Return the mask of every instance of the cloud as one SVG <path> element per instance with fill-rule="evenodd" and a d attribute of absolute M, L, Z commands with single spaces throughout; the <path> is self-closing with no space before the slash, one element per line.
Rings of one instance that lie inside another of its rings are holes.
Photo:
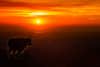
<path fill-rule="evenodd" d="M 99 6 L 100 2 L 100 0 L 0 0 L 0 6 L 25 6 L 30 5 L 28 6 L 32 5 L 30 6 L 34 5 L 32 6 L 37 5 L 54 5 L 67 6 L 86 6 L 90 5 Z"/>

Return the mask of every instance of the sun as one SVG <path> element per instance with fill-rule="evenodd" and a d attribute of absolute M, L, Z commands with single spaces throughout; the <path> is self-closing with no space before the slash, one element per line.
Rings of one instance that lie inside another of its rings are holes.
<path fill-rule="evenodd" d="M 36 23 L 37 24 L 41 24 L 42 22 L 42 20 L 40 19 L 35 19 Z"/>
<path fill-rule="evenodd" d="M 39 18 L 35 18 L 34 21 L 34 22 L 36 25 L 40 25 L 43 24 L 43 19 Z"/>

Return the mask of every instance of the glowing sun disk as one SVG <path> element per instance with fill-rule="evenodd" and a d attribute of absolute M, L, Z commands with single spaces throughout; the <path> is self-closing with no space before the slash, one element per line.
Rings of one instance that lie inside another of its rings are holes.
<path fill-rule="evenodd" d="M 34 23 L 38 25 L 43 24 L 43 20 L 39 18 L 35 18 L 37 19 L 34 19 Z"/>

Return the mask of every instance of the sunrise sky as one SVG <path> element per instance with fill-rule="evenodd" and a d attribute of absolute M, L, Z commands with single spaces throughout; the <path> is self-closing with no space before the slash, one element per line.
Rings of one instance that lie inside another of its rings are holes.
<path fill-rule="evenodd" d="M 38 16 L 43 16 L 42 18 L 46 20 L 47 19 L 49 19 L 45 22 L 48 23 L 53 23 L 57 24 L 61 23 L 66 24 L 73 24 L 72 22 L 76 23 L 76 25 L 79 21 L 82 25 L 82 23 L 87 24 L 92 22 L 94 24 L 99 23 L 100 19 L 99 21 L 100 17 L 99 19 L 100 15 L 100 0 L 0 0 L 0 21 L 7 22 L 9 21 L 10 22 L 21 21 L 25 22 L 28 21 L 28 22 L 30 21 L 29 18 L 24 18 L 27 17 L 31 17 L 32 19 L 31 21 L 35 20 L 32 18 L 35 17 L 37 18 L 35 19 L 41 18 Z M 6 20 L 4 20 L 5 18 L 6 15 Z M 10 19 L 13 18 L 13 20 Z M 24 21 L 22 20 L 23 18 L 24 20 Z M 57 20 L 60 19 L 59 21 Z M 16 17 L 17 15 L 17 19 Z M 22 8 L 19 8 L 20 7 Z M 9 17 L 10 16 L 12 17 Z M 86 20 L 88 21 L 85 21 Z"/>

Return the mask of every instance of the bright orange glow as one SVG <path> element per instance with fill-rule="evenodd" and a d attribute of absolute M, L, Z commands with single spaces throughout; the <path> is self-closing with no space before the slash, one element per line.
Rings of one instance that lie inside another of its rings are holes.
<path fill-rule="evenodd" d="M 34 25 L 39 25 L 43 24 L 44 20 L 43 22 L 43 19 L 39 18 L 35 18 L 32 23 L 36 24 Z"/>
<path fill-rule="evenodd" d="M 32 12 L 31 15 L 34 16 L 39 16 L 48 15 L 50 13 L 46 12 L 36 11 L 38 12 Z"/>
<path fill-rule="evenodd" d="M 43 27 L 49 26 L 53 27 L 54 25 L 54 27 L 64 25 L 69 25 L 67 26 L 71 25 L 75 26 L 76 25 L 87 25 L 91 24 L 93 25 L 95 24 L 100 25 L 100 11 L 99 7 L 95 7 L 90 6 L 86 7 L 81 7 L 83 8 L 78 7 L 74 7 L 70 8 L 64 7 L 65 8 L 61 7 L 56 8 L 50 7 L 53 9 L 34 9 L 18 8 L 10 7 L 2 8 L 4 7 L 0 8 L 0 24 L 3 23 L 9 24 L 13 24 L 24 25 L 26 23 L 38 26 L 38 27 L 42 26 Z"/>
<path fill-rule="evenodd" d="M 53 16 L 58 15 L 62 15 L 63 13 L 64 12 L 56 11 L 49 11 L 43 10 L 45 11 L 40 10 L 42 11 L 32 11 L 34 12 L 30 13 L 30 16 L 51 16 L 52 15 Z"/>
<path fill-rule="evenodd" d="M 36 21 L 36 25 L 37 23 L 38 25 L 42 23 L 42 21 L 43 20 L 39 19 L 34 20 Z"/>

